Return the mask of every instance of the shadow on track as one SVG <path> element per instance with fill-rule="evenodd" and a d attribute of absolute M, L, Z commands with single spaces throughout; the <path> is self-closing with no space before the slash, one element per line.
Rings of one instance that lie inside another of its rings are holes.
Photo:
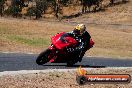
<path fill-rule="evenodd" d="M 71 66 L 63 65 L 49 65 L 45 64 L 47 65 L 41 65 L 44 66 L 50 66 L 48 67 L 52 66 L 50 67 L 54 66 L 59 67 L 57 66 L 61 67 L 59 66 L 64 67 L 74 67 L 72 68 L 76 67 L 80 67 L 80 66 L 84 68 L 86 67 L 91 68 L 106 68 L 106 66 L 96 66 L 84 65 L 75 65 Z"/>

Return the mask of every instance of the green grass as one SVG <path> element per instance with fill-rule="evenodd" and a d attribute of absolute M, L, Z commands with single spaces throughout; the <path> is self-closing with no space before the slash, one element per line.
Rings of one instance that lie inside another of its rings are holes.
<path fill-rule="evenodd" d="M 8 36 L 8 40 L 9 39 L 13 41 L 25 44 L 32 46 L 41 46 L 48 45 L 50 41 L 48 40 L 50 39 L 42 38 L 35 38 L 29 39 L 22 36 L 14 35 L 10 35 L 12 36 Z"/>

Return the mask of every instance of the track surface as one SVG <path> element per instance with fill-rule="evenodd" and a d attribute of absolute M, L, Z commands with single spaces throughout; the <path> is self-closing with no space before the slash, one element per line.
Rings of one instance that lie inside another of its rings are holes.
<path fill-rule="evenodd" d="M 75 68 L 81 65 L 82 67 L 93 68 L 98 68 L 113 67 L 132 67 L 132 60 L 124 60 L 108 58 L 94 57 L 84 57 L 81 63 L 77 63 L 74 67 L 66 67 L 66 64 L 64 63 L 48 63 L 42 66 L 37 65 L 35 62 L 37 55 L 29 54 L 8 54 L 0 53 L 0 72 L 7 71 L 11 71 L 26 70 L 37 70 L 52 69 L 66 69 Z"/>

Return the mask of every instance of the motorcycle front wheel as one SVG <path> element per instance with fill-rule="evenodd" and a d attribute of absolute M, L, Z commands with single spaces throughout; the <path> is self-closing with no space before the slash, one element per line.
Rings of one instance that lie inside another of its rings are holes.
<path fill-rule="evenodd" d="M 40 53 L 36 60 L 36 62 L 38 65 L 42 65 L 48 62 L 49 60 L 49 58 L 48 57 L 51 52 L 50 53 L 50 49 L 48 49 Z"/>

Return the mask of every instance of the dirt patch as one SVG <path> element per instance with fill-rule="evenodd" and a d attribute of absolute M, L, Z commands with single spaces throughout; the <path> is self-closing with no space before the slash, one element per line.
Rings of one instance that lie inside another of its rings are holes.
<path fill-rule="evenodd" d="M 131 83 L 127 84 L 89 84 L 83 85 L 81 86 L 76 83 L 76 72 L 59 72 L 55 71 L 57 72 L 41 73 L 43 72 L 39 73 L 31 74 L 19 75 L 15 75 L 13 76 L 7 75 L 0 77 L 0 84 L 1 88 L 89 88 L 87 87 L 92 88 L 131 88 L 132 86 L 132 84 Z M 132 75 L 132 70 L 130 69 L 125 68 L 123 69 L 105 68 L 107 69 L 103 68 L 98 68 L 100 69 L 93 69 L 87 70 L 87 73 L 90 74 L 127 74 L 125 73 Z"/>

